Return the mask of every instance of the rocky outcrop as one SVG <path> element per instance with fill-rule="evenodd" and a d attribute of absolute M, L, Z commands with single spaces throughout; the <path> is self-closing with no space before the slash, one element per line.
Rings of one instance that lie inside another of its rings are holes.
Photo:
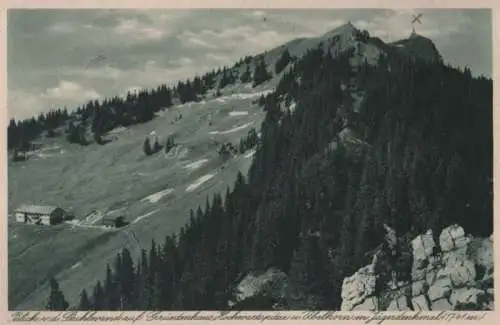
<path fill-rule="evenodd" d="M 442 62 L 443 60 L 441 55 L 435 45 L 433 41 L 423 36 L 419 35 L 413 32 L 409 38 L 397 41 L 391 44 L 401 51 L 414 57 L 420 59 L 430 62 Z"/>
<path fill-rule="evenodd" d="M 375 264 L 380 262 L 375 258 L 371 264 L 364 267 L 351 276 L 344 279 L 342 290 L 342 310 L 348 311 L 359 310 L 493 310 L 493 248 L 492 237 L 486 238 L 475 238 L 466 235 L 464 229 L 458 225 L 452 225 L 442 230 L 439 239 L 439 243 L 435 243 L 433 234 L 430 230 L 425 233 L 414 238 L 411 242 L 411 252 L 412 258 L 410 278 L 402 281 L 393 277 L 389 280 L 376 270 L 381 269 Z M 399 273 L 398 266 L 393 265 L 391 273 Z M 382 285 L 375 285 L 382 280 Z M 391 265 L 386 266 L 391 270 Z"/>
<path fill-rule="evenodd" d="M 232 307 L 244 301 L 249 298 L 260 296 L 265 296 L 277 299 L 281 299 L 285 294 L 288 284 L 288 279 L 285 273 L 277 269 L 272 268 L 261 274 L 255 274 L 249 273 L 242 278 L 235 287 L 233 299 L 227 303 L 231 307 Z"/>

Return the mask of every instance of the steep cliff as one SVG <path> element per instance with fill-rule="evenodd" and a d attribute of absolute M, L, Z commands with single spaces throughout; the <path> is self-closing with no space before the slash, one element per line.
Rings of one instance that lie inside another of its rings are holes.
<path fill-rule="evenodd" d="M 439 245 L 436 245 L 432 230 L 411 240 L 409 247 L 409 252 L 404 252 L 404 244 L 400 241 L 396 250 L 396 263 L 379 256 L 393 254 L 387 249 L 381 248 L 376 252 L 372 263 L 363 267 L 351 276 L 344 279 L 342 290 L 342 311 L 361 310 L 493 310 L 493 273 L 492 238 L 474 238 L 465 234 L 464 229 L 456 224 L 442 230 L 439 239 Z M 409 263 L 398 263 L 406 258 L 404 253 L 409 253 Z M 409 277 L 405 277 L 405 267 L 411 268 Z"/>

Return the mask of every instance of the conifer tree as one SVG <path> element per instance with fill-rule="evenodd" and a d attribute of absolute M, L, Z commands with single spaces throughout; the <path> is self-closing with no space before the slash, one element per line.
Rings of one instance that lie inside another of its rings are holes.
<path fill-rule="evenodd" d="M 246 69 L 243 73 L 240 78 L 240 81 L 243 83 L 248 83 L 252 81 L 252 75 L 250 69 L 250 65 L 248 65 L 247 64 Z"/>
<path fill-rule="evenodd" d="M 256 64 L 253 76 L 253 87 L 255 87 L 265 82 L 271 78 L 272 76 L 267 70 L 266 64 L 263 57 L 256 63 Z"/>
<path fill-rule="evenodd" d="M 105 310 L 110 308 L 106 308 L 107 306 L 106 299 L 107 299 L 100 281 L 98 280 L 94 289 L 93 295 L 92 298 L 92 304 L 95 310 Z"/>
<path fill-rule="evenodd" d="M 66 301 L 64 296 L 61 290 L 60 290 L 58 282 L 52 277 L 49 281 L 51 290 L 47 305 L 46 304 L 46 308 L 47 310 L 58 311 L 62 311 L 66 310 L 69 306 L 68 302 Z"/>
<path fill-rule="evenodd" d="M 143 149 L 144 153 L 148 156 L 152 155 L 152 150 L 149 138 L 146 138 L 143 145 Z"/>
<path fill-rule="evenodd" d="M 92 309 L 92 305 L 85 289 L 83 289 L 80 295 L 79 311 L 80 310 L 86 311 Z"/>

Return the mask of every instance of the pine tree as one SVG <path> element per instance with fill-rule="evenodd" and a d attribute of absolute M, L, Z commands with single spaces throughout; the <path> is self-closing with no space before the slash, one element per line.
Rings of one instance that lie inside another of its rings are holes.
<path fill-rule="evenodd" d="M 92 298 L 92 304 L 95 310 L 104 310 L 109 309 L 110 308 L 106 308 L 107 306 L 106 300 L 106 296 L 103 289 L 100 281 L 98 280 L 94 289 L 93 295 Z"/>
<path fill-rule="evenodd" d="M 122 306 L 123 304 L 122 310 L 129 310 L 133 309 L 135 302 L 135 280 L 134 268 L 132 258 L 128 249 L 124 248 L 121 255 L 121 267 L 120 274 L 121 272 L 120 287 L 120 294 L 123 301 Z"/>
<path fill-rule="evenodd" d="M 56 280 L 52 277 L 49 281 L 50 283 L 50 287 L 51 291 L 49 299 L 47 304 L 46 307 L 47 310 L 57 311 L 61 311 L 66 310 L 69 306 L 68 302 L 66 301 L 64 296 L 62 292 L 59 288 L 59 285 Z"/>
<path fill-rule="evenodd" d="M 253 87 L 255 87 L 269 80 L 272 76 L 267 70 L 266 64 L 263 57 L 256 64 L 253 76 Z"/>
<path fill-rule="evenodd" d="M 92 309 L 92 305 L 85 289 L 83 289 L 80 295 L 79 311 L 80 310 L 84 310 L 82 311 L 90 310 Z"/>
<path fill-rule="evenodd" d="M 288 53 L 288 49 L 286 49 L 282 54 L 275 64 L 275 70 L 276 74 L 282 73 L 280 72 L 291 62 L 292 58 L 289 52 Z"/>
<path fill-rule="evenodd" d="M 247 65 L 246 69 L 243 73 L 240 78 L 240 81 L 243 83 L 248 83 L 252 81 L 252 75 L 250 69 L 250 65 Z"/>
<path fill-rule="evenodd" d="M 146 138 L 143 145 L 143 149 L 144 153 L 148 156 L 152 155 L 152 150 L 149 138 Z"/>

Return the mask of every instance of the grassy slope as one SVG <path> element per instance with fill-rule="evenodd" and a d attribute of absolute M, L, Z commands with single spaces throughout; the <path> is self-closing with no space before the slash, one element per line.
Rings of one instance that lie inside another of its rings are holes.
<path fill-rule="evenodd" d="M 223 90 L 223 97 L 219 99 L 209 99 L 205 102 L 181 105 L 160 113 L 159 117 L 148 123 L 135 126 L 116 134 L 117 139 L 103 146 L 93 144 L 87 147 L 69 144 L 63 139 L 47 140 L 41 158 L 36 156 L 25 162 L 9 163 L 8 178 L 9 196 L 8 200 L 9 212 L 22 203 L 56 204 L 74 211 L 78 219 L 95 209 L 106 211 L 122 208 L 128 222 L 151 212 L 149 216 L 118 231 L 108 231 L 101 229 L 72 227 L 68 225 L 49 227 L 16 224 L 9 218 L 9 309 L 38 309 L 43 307 L 48 296 L 47 277 L 54 273 L 69 301 L 75 303 L 82 287 L 90 288 L 104 273 L 106 263 L 112 261 L 117 252 L 127 246 L 135 256 L 143 248 L 149 248 L 152 237 L 162 243 L 165 235 L 179 230 L 188 219 L 190 210 L 204 204 L 207 197 L 216 192 L 220 192 L 233 183 L 238 170 L 246 173 L 252 160 L 241 155 L 225 162 L 217 154 L 218 142 L 232 141 L 236 145 L 249 128 L 225 134 L 210 135 L 210 131 L 223 131 L 251 122 L 253 127 L 259 128 L 264 114 L 258 106 L 252 103 L 258 96 L 243 98 L 231 94 L 257 92 L 264 89 L 250 89 L 241 85 Z M 170 134 L 174 134 L 180 147 L 178 152 L 165 155 L 162 151 L 151 157 L 143 155 L 142 146 L 145 138 L 153 129 L 162 141 Z M 185 189 L 200 177 L 210 173 L 218 173 L 191 193 Z M 174 191 L 155 203 L 141 199 L 170 187 Z M 186 164 L 207 158 L 209 160 L 195 171 L 184 168 Z M 228 116 L 232 109 L 249 111 L 247 116 Z M 180 114 L 184 115 L 181 120 L 172 125 L 171 121 Z M 209 126 L 207 120 L 208 114 L 212 115 L 213 126 Z M 218 170 L 225 163 L 225 169 Z"/>

